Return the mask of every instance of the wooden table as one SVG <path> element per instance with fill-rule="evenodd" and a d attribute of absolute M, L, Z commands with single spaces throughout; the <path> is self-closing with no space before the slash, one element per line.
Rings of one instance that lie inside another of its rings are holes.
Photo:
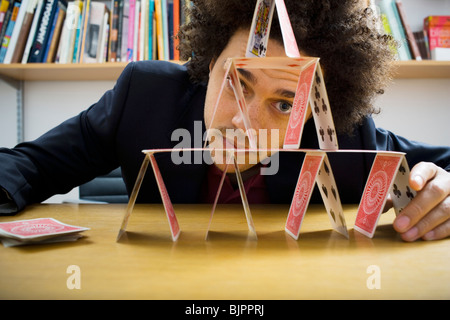
<path fill-rule="evenodd" d="M 392 228 L 394 213 L 390 211 L 382 216 L 373 240 L 353 230 L 357 206 L 344 206 L 350 237 L 349 241 L 332 230 L 323 206 L 310 206 L 302 226 L 299 240 L 295 241 L 285 233 L 284 226 L 289 207 L 285 205 L 251 206 L 259 241 L 249 240 L 243 208 L 237 205 L 220 205 L 214 216 L 209 240 L 204 239 L 211 209 L 210 205 L 174 205 L 182 231 L 177 242 L 172 242 L 166 217 L 161 205 L 137 205 L 129 221 L 127 232 L 119 242 L 115 241 L 125 211 L 126 205 L 49 204 L 30 206 L 23 212 L 13 217 L 1 217 L 0 222 L 45 217 L 52 217 L 66 223 L 92 228 L 76 242 L 4 248 L 0 246 L 0 299 L 306 299 L 405 299 L 450 298 L 450 239 L 433 242 L 418 241 L 413 243 L 404 243 Z M 68 289 L 68 278 L 77 274 L 81 289 Z M 79 273 L 66 272 L 71 265 L 79 266 Z"/>

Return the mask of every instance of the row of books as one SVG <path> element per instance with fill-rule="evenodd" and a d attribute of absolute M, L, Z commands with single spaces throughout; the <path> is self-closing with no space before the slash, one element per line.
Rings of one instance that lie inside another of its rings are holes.
<path fill-rule="evenodd" d="M 62 0 L 0 0 L 0 63 L 94 63 L 159 59 L 160 60 L 179 60 L 179 53 L 175 36 L 179 27 L 185 20 L 183 7 L 192 3 L 188 0 L 109 0 L 105 1 L 79 0 L 68 1 Z"/>
<path fill-rule="evenodd" d="M 385 33 L 390 34 L 401 46 L 392 49 L 396 51 L 398 60 L 420 60 L 424 59 L 441 60 L 450 60 L 450 16 L 431 16 L 424 18 L 423 30 L 413 31 L 408 22 L 403 5 L 402 0 L 376 0 L 374 5 L 376 10 L 380 16 L 381 26 Z"/>

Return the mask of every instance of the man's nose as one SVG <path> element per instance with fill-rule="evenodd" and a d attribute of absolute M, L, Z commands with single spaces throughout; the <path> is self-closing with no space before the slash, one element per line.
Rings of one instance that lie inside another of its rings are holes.
<path fill-rule="evenodd" d="M 235 128 L 245 130 L 252 129 L 256 130 L 260 129 L 262 124 L 260 119 L 262 115 L 260 108 L 260 104 L 256 101 L 252 101 L 250 102 L 246 102 L 246 107 L 241 108 L 237 105 L 232 119 L 232 123 Z"/>

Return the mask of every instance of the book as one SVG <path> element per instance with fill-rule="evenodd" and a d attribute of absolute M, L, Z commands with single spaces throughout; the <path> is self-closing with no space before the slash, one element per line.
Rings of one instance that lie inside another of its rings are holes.
<path fill-rule="evenodd" d="M 0 63 L 3 63 L 9 46 L 11 37 L 14 29 L 21 5 L 21 0 L 16 0 L 13 5 L 10 18 L 8 22 L 7 20 L 7 25 L 5 33 L 2 42 L 0 50 Z"/>
<path fill-rule="evenodd" d="M 133 56 L 132 61 L 138 61 L 139 59 L 140 45 L 140 26 L 141 6 L 141 0 L 136 0 L 135 9 L 135 16 L 134 33 L 133 52 Z"/>
<path fill-rule="evenodd" d="M 77 47 L 77 51 L 75 56 L 74 57 L 74 61 L 75 63 L 79 62 L 83 62 L 83 60 L 85 49 L 86 44 L 87 28 L 90 15 L 91 5 L 91 0 L 85 0 L 84 4 L 83 5 L 83 12 L 81 20 L 81 27 L 79 31 L 78 37 L 76 45 Z"/>
<path fill-rule="evenodd" d="M 47 43 L 51 30 L 52 22 L 58 6 L 58 0 L 45 0 L 43 9 L 39 20 L 38 27 L 30 53 L 28 61 L 30 63 L 38 63 L 43 62 L 46 47 Z"/>
<path fill-rule="evenodd" d="M 28 62 L 29 55 L 37 29 L 38 24 L 41 12 L 42 12 L 43 4 L 44 4 L 44 0 L 38 0 L 36 6 L 34 13 L 32 22 L 24 50 L 22 57 L 22 61 L 20 61 L 24 64 Z"/>
<path fill-rule="evenodd" d="M 58 10 L 55 16 L 54 21 L 54 26 L 48 42 L 47 49 L 44 62 L 51 63 L 55 61 L 56 54 L 59 43 L 61 36 L 62 27 L 64 23 L 67 11 L 67 7 L 66 3 L 60 2 L 58 4 Z"/>
<path fill-rule="evenodd" d="M 136 13 L 136 0 L 130 0 L 129 2 L 129 6 L 128 27 L 127 47 L 126 54 L 126 61 L 128 62 L 133 61 L 134 49 L 134 40 Z"/>
<path fill-rule="evenodd" d="M 431 53 L 436 47 L 445 48 L 450 48 L 450 16 L 429 16 L 424 19 L 424 29 L 427 33 L 429 42 L 429 46 Z"/>
<path fill-rule="evenodd" d="M 164 60 L 164 46 L 165 48 L 164 41 L 164 30 L 163 32 L 164 26 L 162 12 L 162 0 L 155 0 L 155 15 L 156 27 L 157 55 L 157 59 L 160 60 Z"/>
<path fill-rule="evenodd" d="M 174 55 L 173 40 L 173 0 L 167 0 L 167 44 L 168 42 L 167 49 L 166 58 L 173 60 Z"/>
<path fill-rule="evenodd" d="M 443 48 L 437 47 L 432 50 L 431 51 L 431 58 L 432 60 L 441 61 L 450 61 L 450 48 Z"/>
<path fill-rule="evenodd" d="M 148 53 L 149 55 L 148 46 L 148 36 L 149 12 L 149 0 L 141 0 L 141 6 L 140 27 L 140 60 L 148 60 L 149 58 Z"/>
<path fill-rule="evenodd" d="M 148 54 L 147 59 L 155 59 L 157 50 L 156 51 L 155 43 L 154 38 L 155 40 L 155 4 L 154 0 L 150 0 L 149 3 L 149 7 L 148 28 L 148 32 L 146 41 L 147 41 L 146 45 L 148 48 Z"/>
<path fill-rule="evenodd" d="M 179 45 L 179 40 L 177 37 L 178 31 L 179 33 L 180 21 L 180 14 L 181 16 L 180 7 L 180 0 L 173 0 L 173 59 L 175 60 L 179 60 L 180 58 L 178 47 Z"/>
<path fill-rule="evenodd" d="M 72 63 L 73 59 L 74 50 L 75 44 L 75 40 L 82 10 L 83 3 L 79 0 L 76 0 L 68 3 L 66 14 L 66 18 L 62 27 L 61 36 L 55 60 L 56 63 Z"/>
<path fill-rule="evenodd" d="M 121 40 L 121 61 L 127 61 L 128 47 L 129 26 L 130 12 L 130 5 L 129 0 L 125 0 L 124 3 L 123 8 L 122 19 Z"/>
<path fill-rule="evenodd" d="M 428 42 L 428 38 L 427 34 L 425 30 L 421 30 L 421 31 L 412 32 L 414 36 L 420 52 L 422 59 L 428 60 L 431 59 L 431 54 L 429 48 Z"/>
<path fill-rule="evenodd" d="M 2 30 L 6 15 L 7 12 L 10 5 L 10 1 L 8 0 L 1 0 L 0 5 L 0 30 Z M 1 45 L 2 38 L 0 38 L 0 43 Z M 1 35 L 1 31 L 0 33 Z"/>
<path fill-rule="evenodd" d="M 94 63 L 99 62 L 102 43 L 102 32 L 104 24 L 105 13 L 107 12 L 107 8 L 105 4 L 101 2 L 91 2 L 89 12 L 89 17 L 87 17 L 87 22 L 85 32 L 85 43 L 84 47 L 83 60 L 80 60 L 80 62 L 89 63 Z"/>
<path fill-rule="evenodd" d="M 10 0 L 3 0 L 0 4 L 0 48 L 3 41 L 4 35 L 6 31 L 7 25 L 10 19 L 11 13 L 12 15 L 12 10 L 14 6 L 13 4 L 14 0 L 8 1 Z"/>
<path fill-rule="evenodd" d="M 405 31 L 406 37 L 412 56 L 415 60 L 422 60 L 422 58 L 417 44 L 411 28 L 408 22 L 404 8 L 401 0 L 396 0 L 396 4 L 397 8 L 401 21 L 402 24 Z"/>
<path fill-rule="evenodd" d="M 23 18 L 21 20 L 18 18 L 17 22 L 19 25 L 19 21 L 21 21 L 19 27 L 17 28 L 18 30 L 16 45 L 12 54 L 11 58 L 9 62 L 12 63 L 16 63 L 21 62 L 22 58 L 25 48 L 28 36 L 30 32 L 35 10 L 37 5 L 37 0 L 30 0 L 26 6 Z M 8 63 L 6 60 L 4 63 Z"/>
<path fill-rule="evenodd" d="M 110 17 L 109 19 L 110 14 L 109 10 L 106 10 L 104 14 L 103 21 L 103 25 L 101 31 L 101 38 L 99 42 L 99 45 L 97 57 L 97 62 L 102 63 L 102 62 L 106 62 L 108 58 L 107 55 L 108 51 L 109 33 L 110 21 Z"/>
<path fill-rule="evenodd" d="M 441 61 L 450 61 L 450 48 L 435 47 L 431 52 L 431 56 L 432 60 Z"/>
<path fill-rule="evenodd" d="M 399 60 L 411 60 L 412 58 L 409 48 L 408 42 L 406 36 L 398 11 L 395 0 L 380 0 L 376 2 L 379 7 L 382 14 L 385 14 L 386 18 L 388 21 L 393 38 L 397 41 L 399 45 L 397 51 Z"/>
<path fill-rule="evenodd" d="M 109 43 L 110 41 L 109 55 L 109 59 L 112 63 L 113 62 L 117 61 L 118 42 L 119 24 L 119 0 L 111 0 L 113 1 L 112 6 L 112 18 L 110 34 L 110 38 Z"/>

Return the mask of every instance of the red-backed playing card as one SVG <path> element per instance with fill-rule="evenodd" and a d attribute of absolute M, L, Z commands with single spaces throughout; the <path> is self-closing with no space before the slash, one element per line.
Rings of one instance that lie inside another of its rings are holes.
<path fill-rule="evenodd" d="M 308 102 L 312 84 L 315 70 L 318 62 L 316 61 L 310 65 L 303 70 L 302 70 L 297 87 L 286 133 L 283 148 L 295 149 L 299 149 L 307 108 L 308 110 Z"/>
<path fill-rule="evenodd" d="M 385 205 L 387 196 L 391 188 L 392 183 L 396 175 L 403 156 L 403 154 L 387 154 L 378 153 L 375 159 L 360 202 L 354 228 L 361 233 L 371 238 L 373 237 L 377 224 L 379 218 Z"/>
<path fill-rule="evenodd" d="M 150 154 L 149 157 L 156 179 L 163 203 L 169 223 L 173 241 L 177 240 L 181 230 L 180 229 L 173 207 L 173 206 L 166 188 L 163 180 L 158 166 L 155 158 L 153 154 Z"/>
<path fill-rule="evenodd" d="M 39 219 L 24 220 L 0 223 L 0 236 L 23 240 L 39 239 L 54 236 L 79 232 L 89 230 L 89 228 L 68 225 L 51 218 L 37 218 Z"/>
<path fill-rule="evenodd" d="M 286 55 L 289 57 L 300 57 L 300 55 L 298 47 L 289 17 L 287 11 L 284 0 L 275 0 L 277 12 L 279 18 L 285 50 Z"/>
<path fill-rule="evenodd" d="M 285 227 L 286 232 L 291 235 L 294 239 L 298 239 L 299 234 L 302 222 L 315 184 L 315 180 L 320 167 L 325 155 L 326 154 L 316 155 L 307 153 L 304 160 L 290 208 Z"/>

